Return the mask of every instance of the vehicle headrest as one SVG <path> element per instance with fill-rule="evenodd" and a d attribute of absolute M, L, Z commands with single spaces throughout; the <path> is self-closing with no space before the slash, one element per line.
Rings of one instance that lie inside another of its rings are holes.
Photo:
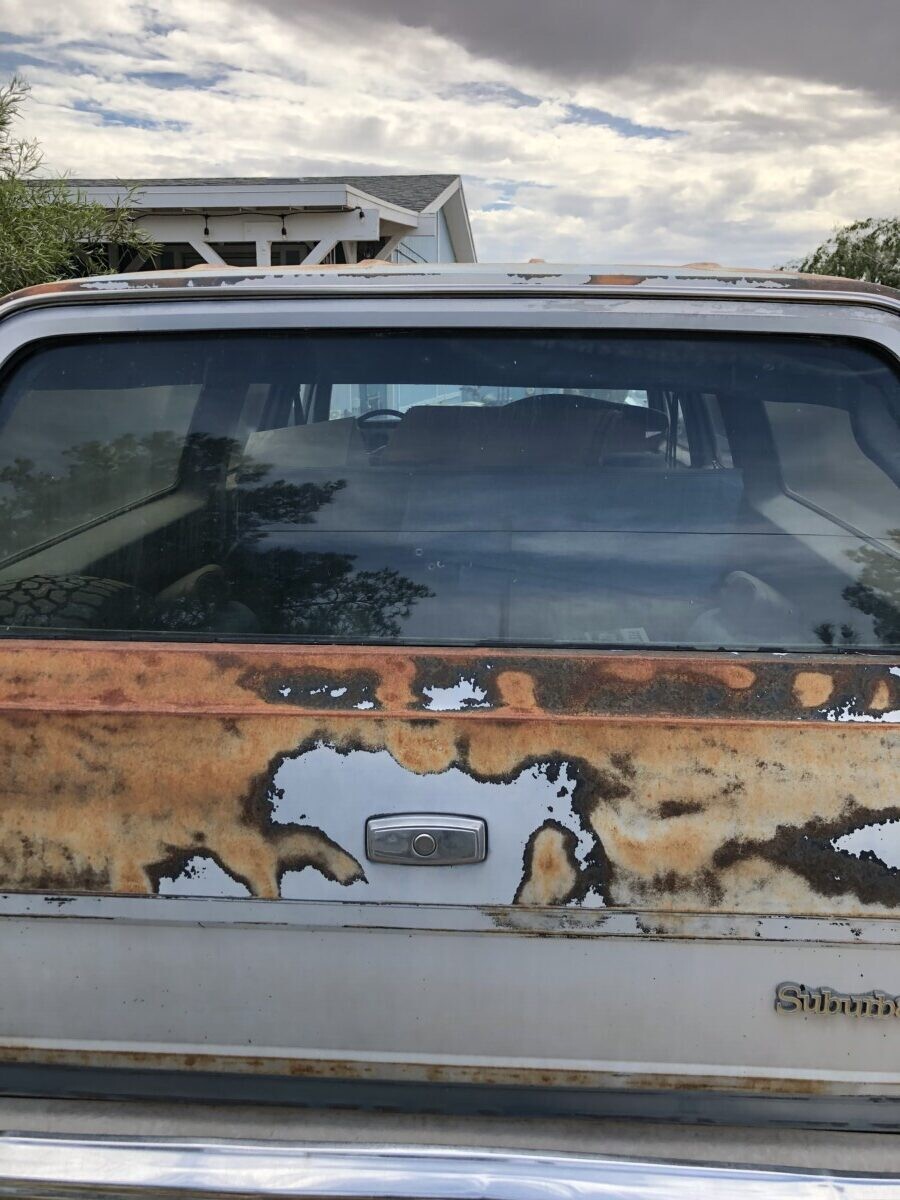
<path fill-rule="evenodd" d="M 654 410 L 563 394 L 528 397 L 498 407 L 421 405 L 408 410 L 377 459 L 382 465 L 421 464 L 472 469 L 494 467 L 558 468 L 599 464 L 606 455 L 655 451 L 667 433 L 666 415 Z"/>

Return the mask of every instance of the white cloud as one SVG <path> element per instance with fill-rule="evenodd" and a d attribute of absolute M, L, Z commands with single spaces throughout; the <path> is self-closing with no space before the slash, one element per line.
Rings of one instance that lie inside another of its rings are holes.
<path fill-rule="evenodd" d="M 294 5 L 291 16 L 229 0 L 166 0 L 98 5 L 91 0 L 3 0 L 0 17 L 33 88 L 25 129 L 43 143 L 49 167 L 84 176 L 458 172 L 464 175 L 482 259 L 541 257 L 617 261 L 719 261 L 766 266 L 810 250 L 839 221 L 900 211 L 896 164 L 900 159 L 900 123 L 885 98 L 837 85 L 742 71 L 669 69 L 664 80 L 635 68 L 626 76 L 568 83 L 464 48 L 445 34 L 342 15 L 339 6 Z M 612 115 L 610 123 L 571 123 L 571 104 Z M 627 136 L 634 125 L 678 131 L 674 138 Z"/>

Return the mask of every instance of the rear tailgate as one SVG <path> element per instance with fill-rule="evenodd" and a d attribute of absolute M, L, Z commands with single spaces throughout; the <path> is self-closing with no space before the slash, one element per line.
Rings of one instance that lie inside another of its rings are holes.
<path fill-rule="evenodd" d="M 788 657 L 378 651 L 312 648 L 30 643 L 8 642 L 0 659 L 0 734 L 5 771 L 2 861 L 9 891 L 3 896 L 2 1059 L 6 1062 L 153 1068 L 326 1078 L 639 1089 L 697 1088 L 785 1094 L 895 1095 L 900 1081 L 891 1047 L 899 1026 L 893 1003 L 827 999 L 775 1002 L 778 986 L 790 982 L 851 997 L 898 994 L 898 873 L 877 857 L 879 836 L 897 819 L 895 738 L 883 714 L 900 706 L 898 673 L 879 659 L 796 661 Z M 365 818 L 384 811 L 462 812 L 488 822 L 488 856 L 480 865 L 405 867 L 365 861 Z M 829 719 L 847 707 L 860 715 L 855 724 Z M 860 829 L 849 853 L 838 843 Z"/>

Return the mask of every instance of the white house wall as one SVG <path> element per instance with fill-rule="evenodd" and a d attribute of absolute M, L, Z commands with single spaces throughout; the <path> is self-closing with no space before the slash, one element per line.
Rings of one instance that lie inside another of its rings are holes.
<path fill-rule="evenodd" d="M 397 249 L 396 261 L 454 262 L 456 260 L 447 222 L 443 209 L 434 214 L 427 214 L 432 222 L 433 233 L 424 236 L 419 234 L 404 237 Z"/>
<path fill-rule="evenodd" d="M 375 209 L 362 209 L 349 212 L 285 214 L 283 226 L 281 215 L 152 214 L 141 215 L 138 222 L 157 241 L 164 244 L 189 243 L 209 263 L 220 261 L 211 244 L 234 242 L 253 242 L 257 246 L 257 265 L 268 265 L 271 261 L 271 247 L 274 242 L 307 243 L 317 247 L 325 246 L 323 256 L 339 241 L 373 241 L 382 236 L 379 211 Z"/>

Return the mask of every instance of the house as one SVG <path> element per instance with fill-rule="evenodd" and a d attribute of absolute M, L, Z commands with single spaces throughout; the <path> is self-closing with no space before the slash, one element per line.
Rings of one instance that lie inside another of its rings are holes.
<path fill-rule="evenodd" d="M 475 262 L 476 255 L 461 178 L 453 174 L 265 178 L 75 179 L 69 182 L 88 199 L 109 206 L 127 200 L 141 224 L 163 248 L 154 264 L 111 248 L 111 266 L 121 272 L 145 267 L 180 268 L 202 264 L 248 266 L 349 263 L 375 257 L 396 262 Z"/>

